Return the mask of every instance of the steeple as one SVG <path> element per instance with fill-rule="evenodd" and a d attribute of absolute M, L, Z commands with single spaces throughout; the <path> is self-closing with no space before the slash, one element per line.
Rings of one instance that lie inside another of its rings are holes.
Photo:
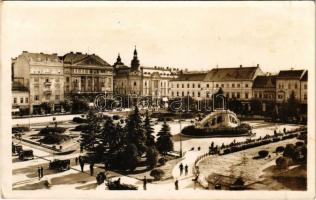
<path fill-rule="evenodd" d="M 123 65 L 125 64 L 123 62 L 122 64 L 121 58 L 119 53 L 118 52 L 118 56 L 115 63 L 114 63 L 113 67 L 116 68 L 116 66 Z"/>
<path fill-rule="evenodd" d="M 139 61 L 137 55 L 136 44 L 135 46 L 134 55 L 132 60 L 131 63 L 131 67 L 132 71 L 138 71 L 139 69 L 139 65 L 140 67 Z"/>

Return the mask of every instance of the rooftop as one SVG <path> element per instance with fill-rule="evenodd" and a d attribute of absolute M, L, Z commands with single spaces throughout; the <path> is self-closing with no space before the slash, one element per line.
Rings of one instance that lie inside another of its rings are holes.
<path fill-rule="evenodd" d="M 304 71 L 305 70 L 281 70 L 278 75 L 277 78 L 278 79 L 301 79 L 303 75 Z"/>
<path fill-rule="evenodd" d="M 181 73 L 179 74 L 177 79 L 174 80 L 176 81 L 203 81 L 205 77 L 208 74 L 205 72 L 203 73 Z"/>
<path fill-rule="evenodd" d="M 274 88 L 276 84 L 276 75 L 271 75 L 273 76 L 257 76 L 254 80 L 253 84 L 253 88 Z"/>

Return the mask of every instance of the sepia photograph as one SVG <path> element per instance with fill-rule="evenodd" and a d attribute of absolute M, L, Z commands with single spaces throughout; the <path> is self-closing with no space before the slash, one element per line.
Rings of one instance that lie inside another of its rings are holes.
<path fill-rule="evenodd" d="M 314 199 L 315 192 L 315 4 L 309 1 L 249 2 L 75 2 L 15 2 L 1 3 L 1 175 L 2 198 L 48 198 L 169 199 L 260 199 Z"/>

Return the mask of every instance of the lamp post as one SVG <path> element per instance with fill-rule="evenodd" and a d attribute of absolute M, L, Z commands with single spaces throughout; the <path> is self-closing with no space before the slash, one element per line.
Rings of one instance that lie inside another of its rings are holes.
<path fill-rule="evenodd" d="M 181 117 L 181 112 L 182 112 L 180 109 L 180 121 L 179 119 L 180 131 L 179 135 L 180 137 L 180 157 L 182 157 L 182 142 L 181 129 L 182 131 L 181 122 L 182 118 Z"/>

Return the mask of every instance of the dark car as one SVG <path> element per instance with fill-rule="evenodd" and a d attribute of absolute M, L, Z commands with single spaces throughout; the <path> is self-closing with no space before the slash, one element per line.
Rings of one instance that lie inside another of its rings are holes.
<path fill-rule="evenodd" d="M 13 143 L 12 148 L 12 152 L 14 155 L 18 155 L 23 149 L 22 145 L 14 145 Z"/>
<path fill-rule="evenodd" d="M 53 161 L 49 163 L 49 169 L 51 169 L 59 171 L 65 171 L 70 169 L 70 161 L 69 159 L 61 160 L 56 159 L 54 160 Z"/>
<path fill-rule="evenodd" d="M 19 159 L 24 161 L 25 160 L 29 160 L 34 159 L 33 150 L 21 150 L 19 153 Z"/>

